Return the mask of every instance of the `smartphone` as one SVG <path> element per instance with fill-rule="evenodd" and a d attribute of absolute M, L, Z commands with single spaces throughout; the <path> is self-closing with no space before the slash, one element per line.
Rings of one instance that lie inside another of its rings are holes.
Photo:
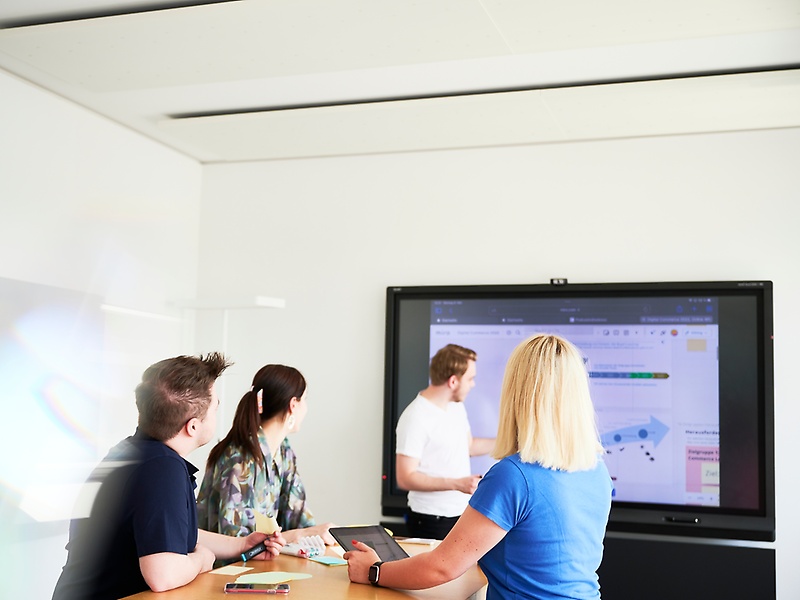
<path fill-rule="evenodd" d="M 237 583 L 226 583 L 224 589 L 225 593 L 237 593 L 270 594 L 287 594 L 290 589 L 289 584 L 285 583 L 277 584 L 238 583 Z"/>

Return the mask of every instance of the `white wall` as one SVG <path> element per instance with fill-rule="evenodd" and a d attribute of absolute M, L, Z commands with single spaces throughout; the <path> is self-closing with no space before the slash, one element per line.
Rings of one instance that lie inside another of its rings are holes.
<path fill-rule="evenodd" d="M 109 304 L 170 317 L 165 320 L 105 313 L 105 386 L 93 388 L 103 402 L 97 451 L 100 459 L 110 444 L 133 432 L 137 420 L 132 390 L 145 367 L 159 359 L 191 350 L 193 320 L 169 306 L 168 301 L 195 297 L 197 276 L 201 165 L 115 124 L 0 71 L 0 278 L 14 279 L 95 295 Z M 37 522 L 19 508 L 19 498 L 26 490 L 0 477 L 0 577 L 6 597 L 49 598 L 66 557 L 67 521 Z M 51 440 L 41 435 L 44 423 L 24 418 L 29 409 L 2 393 L 0 403 L 4 423 L 13 418 L 29 431 L 29 446 L 10 446 L 8 438 L 1 439 L 3 462 L 26 462 L 32 485 L 46 486 L 54 503 L 61 500 L 53 486 L 72 466 Z M 45 463 L 34 457 L 45 455 Z"/>
<path fill-rule="evenodd" d="M 793 458 L 795 425 L 800 419 L 790 373 L 800 361 L 800 321 L 790 312 L 800 304 L 800 238 L 797 234 L 800 129 L 459 151 L 208 166 L 204 169 L 200 293 L 263 294 L 286 298 L 285 310 L 235 312 L 230 315 L 227 350 L 238 363 L 229 376 L 224 402 L 228 419 L 256 369 L 269 361 L 296 365 L 308 378 L 310 410 L 302 431 L 295 436 L 301 470 L 317 518 L 342 524 L 373 523 L 380 519 L 380 498 L 385 288 L 390 285 L 510 283 L 542 283 L 557 275 L 573 282 L 770 279 L 775 282 L 776 419 L 778 515 L 777 550 L 779 599 L 799 598 L 800 515 L 793 509 L 800 487 Z"/>

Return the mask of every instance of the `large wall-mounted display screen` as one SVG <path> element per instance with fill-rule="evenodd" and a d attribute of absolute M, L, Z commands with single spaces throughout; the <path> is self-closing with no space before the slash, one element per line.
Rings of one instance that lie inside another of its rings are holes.
<path fill-rule="evenodd" d="M 763 540 L 774 539 L 772 340 L 772 287 L 770 282 L 735 282 L 389 288 L 387 295 L 387 332 L 383 510 L 385 515 L 398 515 L 405 509 L 405 493 L 397 487 L 394 474 L 394 428 L 403 409 L 428 383 L 428 362 L 440 347 L 453 342 L 478 352 L 476 386 L 465 402 L 474 437 L 495 437 L 500 390 L 506 361 L 516 344 L 537 332 L 556 333 L 572 341 L 585 355 L 607 465 L 613 478 L 614 492 L 609 528 L 616 530 Z M 488 457 L 473 458 L 473 472 L 484 473 L 494 461 Z"/>

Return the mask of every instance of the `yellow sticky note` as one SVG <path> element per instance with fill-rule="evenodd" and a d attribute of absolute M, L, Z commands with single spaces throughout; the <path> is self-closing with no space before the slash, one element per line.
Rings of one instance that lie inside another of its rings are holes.
<path fill-rule="evenodd" d="M 258 532 L 262 532 L 270 535 L 278 529 L 278 523 L 274 517 L 268 517 L 257 512 L 255 512 L 256 530 Z"/>
<path fill-rule="evenodd" d="M 250 570 L 252 570 L 252 567 L 241 567 L 232 565 L 229 565 L 209 571 L 213 574 L 230 575 L 238 575 Z"/>
<path fill-rule="evenodd" d="M 245 574 L 237 578 L 236 583 L 269 584 L 284 583 L 293 580 L 310 578 L 311 575 L 303 573 L 296 573 L 276 571 L 272 572 L 266 572 Z"/>

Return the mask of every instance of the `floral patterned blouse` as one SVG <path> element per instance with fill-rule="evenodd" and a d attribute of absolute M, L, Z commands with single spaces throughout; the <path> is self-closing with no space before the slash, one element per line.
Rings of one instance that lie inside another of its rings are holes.
<path fill-rule="evenodd" d="M 243 455 L 240 448 L 229 446 L 215 465 L 207 465 L 197 499 L 198 521 L 199 528 L 232 536 L 245 536 L 256 530 L 254 511 L 276 518 L 283 531 L 307 527 L 315 525 L 314 517 L 306 505 L 306 493 L 297 470 L 296 457 L 287 439 L 283 440 L 279 452 L 273 461 L 263 430 L 259 429 L 258 438 L 267 468 L 259 467 L 253 458 Z"/>

